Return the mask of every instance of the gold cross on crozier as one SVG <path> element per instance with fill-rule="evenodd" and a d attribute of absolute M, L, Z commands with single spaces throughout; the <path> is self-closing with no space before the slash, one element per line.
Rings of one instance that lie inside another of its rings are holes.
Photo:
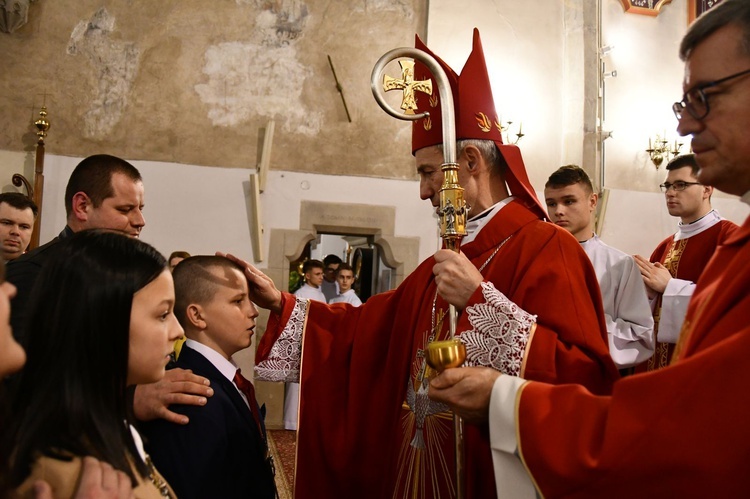
<path fill-rule="evenodd" d="M 432 96 L 432 81 L 428 79 L 423 81 L 414 81 L 414 61 L 403 60 L 398 62 L 402 69 L 402 75 L 400 80 L 384 74 L 383 87 L 385 92 L 398 89 L 403 91 L 402 102 L 400 108 L 403 109 L 405 114 L 415 114 L 417 107 L 415 92 L 419 91 Z"/>

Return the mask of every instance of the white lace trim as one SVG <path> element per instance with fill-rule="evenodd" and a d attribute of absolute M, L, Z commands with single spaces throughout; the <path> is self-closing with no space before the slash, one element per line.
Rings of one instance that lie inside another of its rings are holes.
<path fill-rule="evenodd" d="M 309 299 L 297 298 L 291 315 L 281 334 L 272 347 L 268 358 L 255 366 L 255 376 L 257 380 L 277 382 L 299 382 L 300 374 L 302 339 L 309 303 Z"/>
<path fill-rule="evenodd" d="M 536 316 L 529 314 L 511 301 L 490 282 L 481 283 L 484 302 L 468 307 L 465 311 L 472 329 L 459 334 L 459 338 L 466 344 L 467 356 L 464 366 L 480 366 L 491 367 L 505 374 L 515 376 L 519 375 L 532 328 L 536 321 Z"/>

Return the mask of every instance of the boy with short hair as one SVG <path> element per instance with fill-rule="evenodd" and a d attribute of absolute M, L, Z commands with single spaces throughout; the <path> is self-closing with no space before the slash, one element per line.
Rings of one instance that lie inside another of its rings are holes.
<path fill-rule="evenodd" d="M 339 287 L 339 295 L 331 299 L 328 303 L 349 303 L 355 306 L 360 306 L 362 303 L 352 287 L 354 282 L 354 274 L 351 265 L 342 262 L 337 269 L 336 280 Z"/>
<path fill-rule="evenodd" d="M 188 425 L 180 425 L 158 420 L 146 423 L 143 429 L 147 439 L 147 450 L 154 462 L 180 498 L 220 497 L 225 498 L 274 498 L 276 493 L 273 466 L 268 454 L 263 416 L 264 410 L 258 407 L 252 384 L 244 378 L 232 360 L 232 355 L 250 346 L 258 311 L 248 296 L 247 281 L 239 267 L 224 257 L 212 256 L 194 256 L 181 262 L 174 268 L 175 296 L 175 314 L 185 331 L 187 338 L 176 365 L 209 379 L 214 392 L 203 407 L 175 405 L 170 410 L 189 416 Z"/>
<path fill-rule="evenodd" d="M 630 373 L 629 369 L 650 357 L 654 350 L 653 318 L 639 270 L 633 257 L 602 242 L 594 232 L 593 214 L 597 205 L 598 197 L 586 172 L 578 165 L 567 165 L 561 167 L 550 176 L 544 190 L 550 221 L 570 232 L 581 244 L 592 263 L 600 286 L 611 357 L 623 375 Z"/>
<path fill-rule="evenodd" d="M 302 271 L 304 281 L 303 285 L 293 293 L 297 296 L 323 302 L 327 301 L 321 287 L 324 280 L 324 264 L 319 260 L 312 259 L 304 261 Z"/>

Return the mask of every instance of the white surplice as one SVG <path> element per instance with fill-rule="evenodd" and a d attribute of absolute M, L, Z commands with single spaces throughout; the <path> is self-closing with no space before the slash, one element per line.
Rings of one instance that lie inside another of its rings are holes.
<path fill-rule="evenodd" d="M 638 267 L 632 257 L 621 251 L 607 245 L 595 235 L 590 239 L 581 243 L 582 247 L 589 257 L 595 270 L 601 291 L 610 351 L 613 360 L 620 369 L 634 366 L 650 358 L 654 351 L 654 323 L 644 284 Z"/>

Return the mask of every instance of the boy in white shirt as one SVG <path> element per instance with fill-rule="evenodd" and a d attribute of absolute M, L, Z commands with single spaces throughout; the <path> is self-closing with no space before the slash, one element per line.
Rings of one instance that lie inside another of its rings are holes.
<path fill-rule="evenodd" d="M 361 301 L 352 288 L 354 281 L 354 275 L 352 267 L 346 263 L 341 263 L 337 271 L 337 275 L 336 279 L 339 286 L 339 295 L 331 299 L 328 303 L 349 303 L 355 306 L 359 306 L 363 303 Z"/>

